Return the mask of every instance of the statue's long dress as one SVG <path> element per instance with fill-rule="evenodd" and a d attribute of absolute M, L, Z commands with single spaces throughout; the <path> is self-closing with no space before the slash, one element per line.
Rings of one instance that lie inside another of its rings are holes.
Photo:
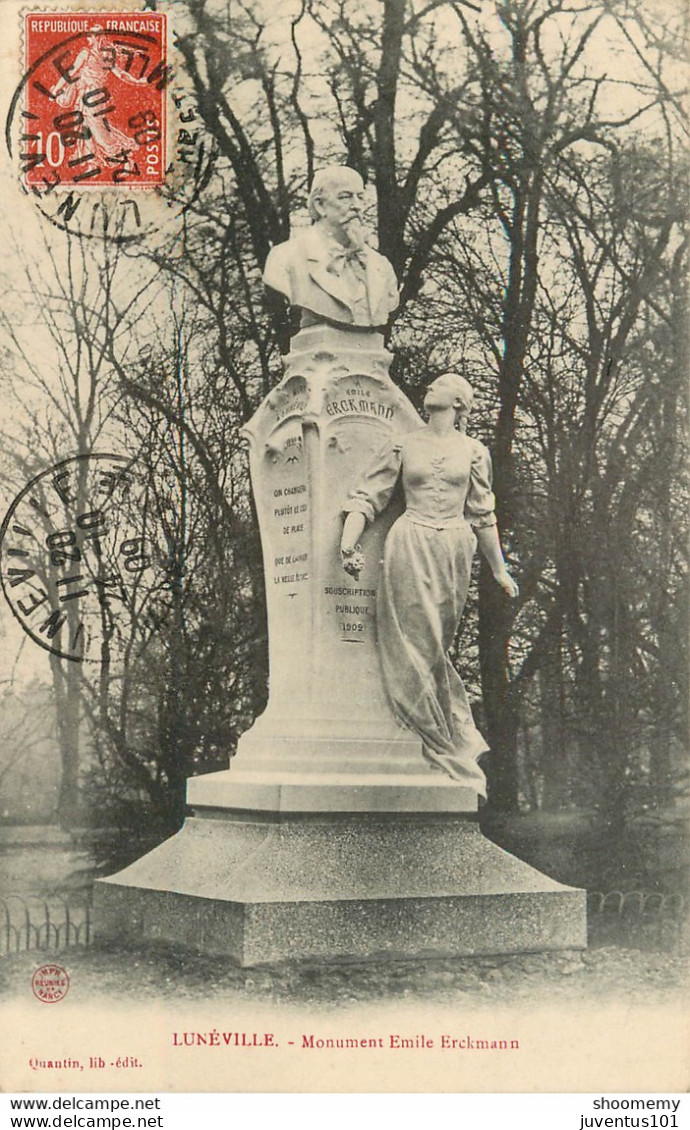
<path fill-rule="evenodd" d="M 392 526 L 386 541 L 377 604 L 378 644 L 384 684 L 396 718 L 421 736 L 425 757 L 461 783 L 485 796 L 485 776 L 475 760 L 489 749 L 474 723 L 464 686 L 448 655 L 466 602 L 472 561 L 477 542 L 473 529 L 495 524 L 490 455 L 482 443 L 456 431 L 440 439 L 425 427 L 387 445 L 353 491 L 342 510 L 362 512 L 370 523 L 385 509 L 401 476 L 407 509 Z"/>

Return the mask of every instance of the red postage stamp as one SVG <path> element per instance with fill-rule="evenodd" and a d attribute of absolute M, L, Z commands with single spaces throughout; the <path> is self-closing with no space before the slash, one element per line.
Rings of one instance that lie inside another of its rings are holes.
<path fill-rule="evenodd" d="M 59 187 L 154 187 L 164 182 L 166 163 L 166 87 L 171 73 L 166 58 L 166 14 L 147 12 L 33 13 L 25 15 L 25 35 L 27 78 L 24 104 L 21 160 L 26 185 L 36 191 Z"/>

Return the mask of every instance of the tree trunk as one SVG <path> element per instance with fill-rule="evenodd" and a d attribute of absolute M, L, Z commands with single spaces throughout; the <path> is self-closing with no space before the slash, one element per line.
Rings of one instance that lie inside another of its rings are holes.
<path fill-rule="evenodd" d="M 543 786 L 542 807 L 547 810 L 556 810 L 567 805 L 571 799 L 570 767 L 568 753 L 568 739 L 564 723 L 564 685 L 561 650 L 561 627 L 549 642 L 549 651 L 539 672 L 539 693 L 541 718 Z"/>
<path fill-rule="evenodd" d="M 482 562 L 479 584 L 479 650 L 484 706 L 487 728 L 487 739 L 492 753 L 487 763 L 488 792 L 490 805 L 497 810 L 513 812 L 518 810 L 518 736 L 519 718 L 515 693 L 510 686 L 508 666 L 508 645 L 512 628 L 513 614 L 509 599 L 493 578 L 488 567 Z"/>
<path fill-rule="evenodd" d="M 68 662 L 51 653 L 50 659 L 57 711 L 57 733 L 61 764 L 61 775 L 56 812 L 59 824 L 64 830 L 69 831 L 78 823 L 80 814 L 79 774 L 80 762 L 80 737 L 81 669 L 79 664 Z"/>

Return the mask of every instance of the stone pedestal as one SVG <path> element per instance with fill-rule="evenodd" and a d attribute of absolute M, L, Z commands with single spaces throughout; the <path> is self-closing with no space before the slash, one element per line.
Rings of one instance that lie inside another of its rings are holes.
<path fill-rule="evenodd" d="M 398 725 L 385 698 L 377 657 L 375 611 L 380 558 L 387 531 L 402 507 L 393 505 L 363 536 L 366 565 L 357 581 L 343 571 L 340 561 L 341 508 L 349 490 L 390 436 L 421 426 L 418 415 L 387 375 L 390 359 L 379 334 L 349 333 L 320 325 L 300 332 L 285 363 L 285 377 L 263 402 L 247 428 L 253 489 L 261 531 L 269 623 L 270 698 L 266 711 L 241 738 L 231 769 L 189 780 L 187 798 L 193 812 L 180 833 L 116 876 L 96 883 L 94 915 L 97 939 L 168 942 L 230 957 L 245 965 L 294 958 L 358 959 L 389 955 L 501 953 L 585 946 L 585 893 L 559 885 L 484 839 L 476 825 L 477 795 L 426 764 L 418 737 Z"/>
<path fill-rule="evenodd" d="M 218 810 L 215 818 L 189 818 L 181 832 L 119 875 L 96 884 L 94 911 L 97 939 L 112 937 L 132 943 L 167 942 L 211 954 L 226 955 L 243 965 L 312 958 L 339 960 L 509 953 L 582 947 L 586 945 L 584 893 L 554 882 L 485 839 L 471 817 L 419 815 L 296 815 L 277 818 Z"/>
<path fill-rule="evenodd" d="M 267 710 L 241 738 L 230 770 L 189 781 L 189 804 L 264 812 L 474 812 L 477 806 L 476 795 L 426 766 L 418 737 L 395 721 L 384 693 L 377 654 L 375 612 L 380 560 L 387 531 L 402 509 L 402 497 L 363 535 L 366 563 L 357 581 L 343 571 L 339 553 L 343 506 L 349 491 L 390 437 L 421 426 L 419 415 L 388 375 L 391 358 L 379 333 L 353 332 L 317 325 L 294 336 L 281 383 L 266 398 L 247 427 L 252 484 L 261 534 L 268 609 L 270 693 Z"/>
<path fill-rule="evenodd" d="M 285 363 L 285 377 L 264 401 L 245 430 L 249 443 L 251 479 L 261 534 L 268 609 L 270 694 L 267 710 L 241 738 L 232 773 L 290 771 L 340 773 L 389 772 L 394 761 L 403 769 L 419 754 L 419 739 L 395 723 L 382 688 L 375 638 L 375 609 L 380 559 L 387 531 L 401 508 L 393 506 L 366 534 L 366 565 L 357 581 L 342 570 L 339 551 L 343 505 L 350 489 L 390 437 L 420 426 L 419 416 L 387 374 L 391 358 L 379 333 L 349 332 L 318 325 L 297 333 Z"/>

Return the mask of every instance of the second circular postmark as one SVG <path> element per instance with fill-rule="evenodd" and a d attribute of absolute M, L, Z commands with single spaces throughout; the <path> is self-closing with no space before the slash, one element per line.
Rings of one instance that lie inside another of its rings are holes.
<path fill-rule="evenodd" d="M 76 661 L 110 662 L 131 644 L 135 633 L 147 628 L 147 620 L 165 583 L 163 559 L 157 540 L 149 474 L 122 455 L 92 453 L 61 461 L 37 474 L 15 498 L 0 529 L 0 571 L 3 590 L 12 612 L 32 641 L 60 658 Z"/>

